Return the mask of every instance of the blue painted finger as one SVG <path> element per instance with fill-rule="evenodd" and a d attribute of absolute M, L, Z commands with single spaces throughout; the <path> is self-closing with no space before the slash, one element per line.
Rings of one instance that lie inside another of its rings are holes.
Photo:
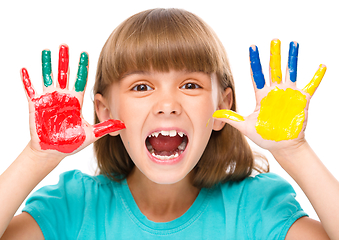
<path fill-rule="evenodd" d="M 290 81 L 295 82 L 296 82 L 297 78 L 297 69 L 298 55 L 299 45 L 297 42 L 293 42 L 293 40 L 290 44 L 288 62 L 288 69 L 289 73 Z"/>
<path fill-rule="evenodd" d="M 260 61 L 258 49 L 255 45 L 255 49 L 254 50 L 252 46 L 249 49 L 250 61 L 253 77 L 253 79 L 256 85 L 257 89 L 262 89 L 265 85 L 265 80 L 264 76 L 262 72 L 262 67 Z"/>

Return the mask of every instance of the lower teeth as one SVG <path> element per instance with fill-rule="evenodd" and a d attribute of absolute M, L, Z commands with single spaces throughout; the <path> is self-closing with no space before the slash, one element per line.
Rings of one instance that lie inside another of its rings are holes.
<path fill-rule="evenodd" d="M 158 159 L 163 160 L 167 160 L 175 158 L 179 156 L 179 154 L 177 151 L 176 153 L 169 156 L 166 156 L 156 155 L 153 151 L 152 156 L 153 156 L 157 158 Z"/>
<path fill-rule="evenodd" d="M 178 149 L 182 151 L 185 150 L 187 143 L 188 142 L 183 141 L 178 147 Z"/>

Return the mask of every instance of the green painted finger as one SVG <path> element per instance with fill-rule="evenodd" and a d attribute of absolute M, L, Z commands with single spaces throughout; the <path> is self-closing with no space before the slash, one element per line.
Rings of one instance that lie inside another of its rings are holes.
<path fill-rule="evenodd" d="M 42 72 L 44 85 L 45 87 L 49 87 L 53 82 L 51 74 L 52 74 L 51 59 L 51 52 L 48 50 L 43 50 L 42 53 Z"/>
<path fill-rule="evenodd" d="M 80 58 L 78 70 L 77 77 L 75 84 L 75 90 L 76 92 L 80 92 L 84 91 L 86 85 L 88 73 L 88 55 L 86 52 L 82 52 Z"/>

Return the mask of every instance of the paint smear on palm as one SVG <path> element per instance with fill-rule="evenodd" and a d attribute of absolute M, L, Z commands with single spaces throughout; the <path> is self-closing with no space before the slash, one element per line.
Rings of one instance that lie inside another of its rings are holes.
<path fill-rule="evenodd" d="M 275 39 L 271 41 L 271 46 L 270 50 L 271 54 L 270 59 L 270 70 L 272 82 L 276 82 L 276 83 L 280 84 L 282 80 L 281 63 L 280 47 L 281 43 L 279 39 Z"/>
<path fill-rule="evenodd" d="M 260 111 L 256 125 L 256 129 L 257 133 L 261 135 L 263 139 L 277 141 L 288 140 L 297 138 L 303 127 L 303 124 L 305 120 L 305 108 L 307 103 L 306 96 L 299 91 L 288 88 L 286 90 L 280 89 L 277 87 L 270 91 L 266 97 L 262 99 Z"/>

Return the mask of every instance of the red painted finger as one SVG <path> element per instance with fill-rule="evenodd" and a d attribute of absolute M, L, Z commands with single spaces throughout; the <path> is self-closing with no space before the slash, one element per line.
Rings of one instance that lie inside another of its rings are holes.
<path fill-rule="evenodd" d="M 97 124 L 93 126 L 94 128 L 93 133 L 94 131 L 95 137 L 99 138 L 109 133 L 113 132 L 126 128 L 124 123 L 119 120 L 115 120 L 111 119 Z"/>
<path fill-rule="evenodd" d="M 24 87 L 27 94 L 30 99 L 31 99 L 35 96 L 35 92 L 33 87 L 32 87 L 28 72 L 26 68 L 22 68 L 21 71 L 21 75 Z"/>
<path fill-rule="evenodd" d="M 59 56 L 58 75 L 58 82 L 61 89 L 65 89 L 67 87 L 67 83 L 69 66 L 69 49 L 67 45 L 61 45 L 59 51 Z"/>

